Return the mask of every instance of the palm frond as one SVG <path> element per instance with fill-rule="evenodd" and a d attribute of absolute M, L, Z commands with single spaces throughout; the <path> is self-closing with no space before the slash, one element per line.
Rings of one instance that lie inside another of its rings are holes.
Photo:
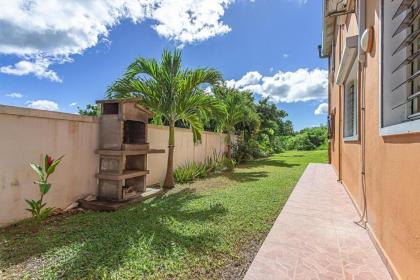
<path fill-rule="evenodd" d="M 145 76 L 147 80 L 148 78 L 158 80 L 159 78 L 159 66 L 158 62 L 154 59 L 148 59 L 140 57 L 141 58 L 137 58 L 134 62 L 129 65 L 125 73 L 124 72 L 124 77 L 127 79 L 132 79 L 139 75 Z"/>

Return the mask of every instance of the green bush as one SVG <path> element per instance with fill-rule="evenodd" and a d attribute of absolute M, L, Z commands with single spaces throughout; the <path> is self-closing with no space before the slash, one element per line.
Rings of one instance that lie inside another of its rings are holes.
<path fill-rule="evenodd" d="M 174 178 L 177 183 L 186 183 L 191 182 L 198 178 L 202 178 L 206 176 L 208 174 L 207 171 L 207 166 L 203 163 L 198 163 L 192 162 L 194 163 L 189 163 L 181 167 L 176 169 L 174 172 Z"/>
<path fill-rule="evenodd" d="M 222 171 L 227 167 L 226 163 L 226 159 L 222 152 L 218 154 L 214 149 L 213 151 L 213 155 L 206 158 L 205 163 L 207 170 L 208 173 L 218 173 Z"/>
<path fill-rule="evenodd" d="M 181 167 L 176 169 L 174 172 L 174 178 L 176 182 L 181 184 L 186 183 L 192 182 L 196 179 L 204 178 L 211 174 L 221 172 L 226 169 L 232 170 L 234 166 L 234 162 L 226 159 L 223 154 L 218 154 L 213 150 L 213 155 L 206 158 L 203 163 L 196 163 L 194 162 L 188 163 Z"/>
<path fill-rule="evenodd" d="M 285 138 L 287 138 L 284 136 L 276 136 L 274 139 L 273 143 L 272 141 L 273 152 L 276 153 L 281 153 L 287 150 Z"/>
<path fill-rule="evenodd" d="M 232 146 L 232 156 L 234 161 L 239 164 L 239 163 L 244 162 L 255 159 L 268 156 L 267 150 L 265 146 L 264 148 L 264 143 L 262 144 L 257 141 L 253 139 L 251 139 L 247 141 L 239 140 L 235 143 Z"/>
<path fill-rule="evenodd" d="M 257 140 L 259 153 L 257 153 L 254 157 L 254 158 L 261 157 L 265 157 L 269 156 L 273 154 L 273 144 L 270 140 L 270 136 L 267 134 L 263 133 L 258 135 Z"/>
<path fill-rule="evenodd" d="M 284 145 L 286 150 L 313 150 L 318 149 L 321 147 L 327 147 L 327 136 L 328 134 L 327 129 L 324 125 L 319 127 L 307 128 L 302 130 L 297 134 L 293 136 L 288 136 L 283 139 Z"/>

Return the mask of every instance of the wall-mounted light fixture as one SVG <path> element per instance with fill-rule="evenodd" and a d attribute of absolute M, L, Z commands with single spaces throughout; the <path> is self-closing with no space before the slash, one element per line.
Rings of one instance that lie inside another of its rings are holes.
<path fill-rule="evenodd" d="M 370 54 L 372 50 L 373 46 L 373 44 L 374 28 L 371 26 L 365 30 L 362 35 L 361 38 L 360 45 L 361 43 L 361 48 L 363 51 L 364 52 Z"/>

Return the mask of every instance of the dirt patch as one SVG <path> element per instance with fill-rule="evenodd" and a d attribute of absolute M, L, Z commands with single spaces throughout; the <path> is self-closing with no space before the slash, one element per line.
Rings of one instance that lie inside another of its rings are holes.
<path fill-rule="evenodd" d="M 230 280 L 243 279 L 248 269 L 259 250 L 264 240 L 250 240 L 246 245 L 244 244 L 241 249 L 237 258 L 228 262 L 228 264 L 222 268 L 218 269 L 215 273 L 214 278 L 217 279 Z"/>

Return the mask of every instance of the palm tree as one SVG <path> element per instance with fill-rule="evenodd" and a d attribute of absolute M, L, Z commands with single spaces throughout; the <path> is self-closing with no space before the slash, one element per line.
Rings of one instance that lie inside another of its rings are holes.
<path fill-rule="evenodd" d="M 187 69 L 181 69 L 181 52 L 177 50 L 173 52 L 164 50 L 159 62 L 154 59 L 138 58 L 128 67 L 124 75 L 107 89 L 108 98 L 123 98 L 138 97 L 140 104 L 147 107 L 152 111 L 156 113 L 156 118 L 163 120 L 169 125 L 168 154 L 167 170 L 163 188 L 171 188 L 174 186 L 173 168 L 175 141 L 175 122 L 181 122 L 188 125 L 192 129 L 194 142 L 201 142 L 201 133 L 203 130 L 203 121 L 211 117 L 223 117 L 226 111 L 224 105 L 201 88 L 206 85 L 214 85 L 222 79 L 221 74 L 217 71 L 211 68 Z"/>
<path fill-rule="evenodd" d="M 226 138 L 228 150 L 226 155 L 228 159 L 232 159 L 232 144 L 231 135 L 235 133 L 239 125 L 247 125 L 253 127 L 255 130 L 258 129 L 260 123 L 260 119 L 253 101 L 252 93 L 245 91 L 241 91 L 237 89 L 228 87 L 225 85 L 218 85 L 213 88 L 214 95 L 217 99 L 222 100 L 225 105 L 227 113 L 224 119 L 219 119 L 218 123 L 219 129 L 227 133 L 227 138 Z"/>

